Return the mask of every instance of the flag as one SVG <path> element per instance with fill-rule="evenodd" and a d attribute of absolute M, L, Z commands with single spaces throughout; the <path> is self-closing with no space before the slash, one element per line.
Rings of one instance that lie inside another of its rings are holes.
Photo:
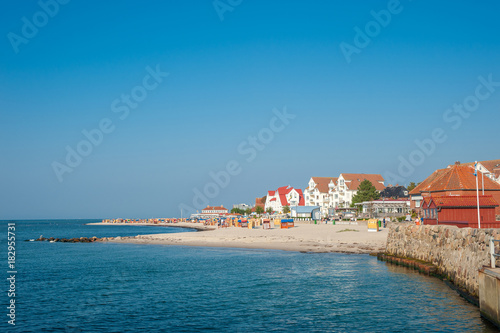
<path fill-rule="evenodd" d="M 477 176 L 477 160 L 474 165 L 475 171 L 474 169 L 475 173 L 474 171 L 474 176 L 478 177 Z"/>

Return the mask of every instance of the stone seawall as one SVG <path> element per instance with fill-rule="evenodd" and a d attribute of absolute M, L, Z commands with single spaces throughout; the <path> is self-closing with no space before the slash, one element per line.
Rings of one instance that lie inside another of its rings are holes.
<path fill-rule="evenodd" d="M 489 238 L 500 239 L 500 229 L 484 229 L 458 228 L 454 226 L 427 225 L 419 226 L 408 223 L 391 223 L 386 248 L 386 254 L 416 259 L 432 263 L 437 266 L 439 274 L 445 276 L 457 286 L 474 296 L 479 297 L 478 272 L 483 266 L 490 265 Z"/>

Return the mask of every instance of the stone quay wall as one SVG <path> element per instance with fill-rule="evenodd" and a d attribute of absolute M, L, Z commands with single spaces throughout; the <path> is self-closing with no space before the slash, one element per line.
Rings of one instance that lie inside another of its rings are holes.
<path fill-rule="evenodd" d="M 478 273 L 479 269 L 490 265 L 490 238 L 500 239 L 500 229 L 483 229 L 459 228 L 455 226 L 433 225 L 415 225 L 411 223 L 391 223 L 386 248 L 386 254 L 402 257 L 415 259 L 429 262 L 437 266 L 439 274 L 447 278 L 457 286 L 475 297 L 479 296 Z"/>

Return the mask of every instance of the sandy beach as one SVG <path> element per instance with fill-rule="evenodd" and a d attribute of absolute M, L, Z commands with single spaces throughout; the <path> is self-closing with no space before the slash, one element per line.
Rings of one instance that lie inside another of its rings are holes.
<path fill-rule="evenodd" d="M 220 229 L 195 223 L 179 223 L 165 225 L 173 227 L 195 228 L 199 232 L 190 232 L 144 235 L 140 235 L 133 237 L 121 237 L 110 240 L 109 242 L 143 244 L 170 245 L 213 247 L 248 248 L 261 249 L 273 249 L 290 251 L 317 252 L 364 253 L 381 252 L 385 250 L 388 228 L 383 228 L 378 232 L 368 232 L 366 224 L 360 221 L 359 225 L 296 224 L 295 228 L 287 229 L 250 229 L 233 227 Z M 113 224 L 93 223 L 97 225 L 121 225 Z M 149 224 L 136 224 L 140 226 Z"/>

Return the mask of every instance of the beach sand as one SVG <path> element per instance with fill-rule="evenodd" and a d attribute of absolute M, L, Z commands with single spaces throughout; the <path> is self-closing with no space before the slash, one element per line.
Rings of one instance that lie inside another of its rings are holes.
<path fill-rule="evenodd" d="M 359 222 L 359 225 L 295 224 L 295 228 L 287 229 L 272 229 L 268 230 L 239 228 L 234 227 L 218 229 L 204 226 L 198 223 L 183 223 L 169 224 L 165 226 L 192 228 L 203 231 L 145 235 L 140 235 L 133 237 L 122 237 L 109 240 L 110 242 L 123 243 L 169 245 L 212 247 L 246 248 L 259 249 L 273 249 L 290 251 L 313 252 L 367 253 L 384 252 L 389 228 L 383 228 L 378 232 L 368 232 L 366 222 Z"/>

